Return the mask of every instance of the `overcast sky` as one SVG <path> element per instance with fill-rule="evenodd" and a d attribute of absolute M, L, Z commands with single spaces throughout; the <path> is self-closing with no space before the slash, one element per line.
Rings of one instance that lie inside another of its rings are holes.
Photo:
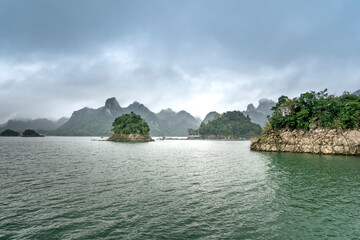
<path fill-rule="evenodd" d="M 354 91 L 360 88 L 360 1 L 332 0 L 266 1 L 256 0 L 242 1 L 218 0 L 138 1 L 100 0 L 96 1 L 36 0 L 1 0 L 0 5 L 0 123 L 15 117 L 33 118 L 42 117 L 58 118 L 62 116 L 70 116 L 72 112 L 86 106 L 96 108 L 103 106 L 106 99 L 115 96 L 123 107 L 137 100 L 156 112 L 169 107 L 177 111 L 184 109 L 194 115 L 202 117 L 209 111 L 244 110 L 249 102 L 257 103 L 260 98 L 276 99 L 281 95 L 294 97 L 304 91 L 329 89 L 331 93 L 340 94 L 344 91 Z"/>

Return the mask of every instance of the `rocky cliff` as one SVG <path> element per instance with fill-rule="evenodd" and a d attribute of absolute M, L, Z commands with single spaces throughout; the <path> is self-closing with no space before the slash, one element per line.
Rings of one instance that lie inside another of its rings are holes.
<path fill-rule="evenodd" d="M 350 130 L 344 130 L 340 128 L 327 129 L 323 128 L 315 128 L 308 131 L 298 130 L 289 131 L 291 130 L 285 129 L 276 131 L 274 130 L 270 130 L 265 133 L 257 140 L 251 144 L 251 150 L 259 151 L 280 152 L 290 152 L 305 153 L 326 154 L 351 155 L 360 156 L 360 129 Z"/>

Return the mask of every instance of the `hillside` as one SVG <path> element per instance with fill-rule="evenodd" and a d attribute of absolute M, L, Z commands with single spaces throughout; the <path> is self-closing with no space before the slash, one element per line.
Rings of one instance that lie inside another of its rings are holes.
<path fill-rule="evenodd" d="M 56 129 L 65 123 L 68 119 L 68 118 L 63 117 L 56 121 L 52 121 L 45 118 L 37 119 L 16 119 L 10 120 L 6 123 L 1 126 L 0 131 L 4 131 L 6 129 L 11 129 L 20 132 L 22 132 L 27 129 L 33 129 L 39 132 L 46 132 L 50 130 L 54 130 Z"/>
<path fill-rule="evenodd" d="M 190 128 L 197 129 L 200 125 L 199 121 L 190 114 L 185 111 L 175 112 L 171 109 L 167 109 L 159 112 L 157 115 L 160 120 L 161 124 L 161 128 L 164 133 L 168 133 L 167 136 L 187 136 L 187 130 Z"/>
<path fill-rule="evenodd" d="M 240 111 L 232 111 L 228 112 L 222 114 L 218 117 L 206 124 L 202 123 L 198 131 L 202 137 L 207 138 L 213 138 L 220 139 L 225 138 L 229 139 L 248 138 L 255 136 L 261 135 L 261 127 L 257 124 L 251 122 L 249 118 L 244 116 Z"/>
<path fill-rule="evenodd" d="M 211 111 L 213 112 L 210 112 L 207 114 L 202 122 L 206 124 L 213 120 L 217 114 L 218 115 L 220 114 L 215 111 Z"/>

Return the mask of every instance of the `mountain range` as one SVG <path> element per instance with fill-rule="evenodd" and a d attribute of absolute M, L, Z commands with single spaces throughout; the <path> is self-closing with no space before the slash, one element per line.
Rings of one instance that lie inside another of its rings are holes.
<path fill-rule="evenodd" d="M 69 136 L 88 136 L 111 135 L 112 122 L 117 117 L 123 114 L 133 112 L 142 116 L 148 123 L 151 129 L 150 136 L 187 136 L 187 129 L 198 129 L 202 119 L 193 116 L 189 113 L 185 111 L 176 112 L 169 108 L 162 110 L 158 113 L 154 113 L 142 104 L 136 101 L 126 107 L 122 108 L 114 97 L 106 100 L 105 106 L 95 109 L 85 107 L 77 111 L 74 111 L 70 119 L 65 117 L 61 118 L 57 121 L 53 121 L 45 118 L 33 119 L 12 119 L 3 124 L 0 124 L 0 133 L 6 129 L 10 129 L 21 132 L 27 129 L 33 129 L 40 133 L 44 133 L 48 135 Z M 259 104 L 256 108 L 252 103 L 248 105 L 246 111 L 241 111 L 245 116 L 249 116 L 252 122 L 264 127 L 267 121 L 267 115 L 271 115 L 272 111 L 271 109 L 276 103 L 269 99 L 264 98 L 259 100 Z M 208 113 L 202 122 L 207 123 L 215 119 L 219 113 L 213 111 Z M 360 96 L 360 89 L 352 93 Z"/>
<path fill-rule="evenodd" d="M 0 126 L 0 132 L 1 132 L 7 129 L 11 129 L 20 132 L 22 132 L 27 129 L 32 129 L 42 133 L 45 132 L 57 129 L 59 127 L 65 123 L 69 119 L 65 117 L 63 117 L 56 121 L 53 121 L 45 118 L 33 119 L 12 119 L 8 121 Z"/>
<path fill-rule="evenodd" d="M 71 118 L 62 118 L 57 121 L 52 121 L 44 118 L 31 120 L 32 119 L 23 120 L 13 119 L 0 126 L 0 132 L 6 129 L 10 129 L 21 132 L 27 129 L 33 129 L 39 132 L 47 135 L 66 136 L 107 136 L 112 134 L 112 124 L 115 118 L 123 114 L 133 112 L 142 116 L 148 123 L 151 129 L 150 136 L 188 136 L 188 129 L 198 129 L 202 119 L 196 118 L 184 110 L 176 112 L 169 108 L 162 110 L 158 113 L 154 113 L 142 104 L 136 101 L 126 107 L 121 107 L 115 97 L 107 99 L 104 106 L 96 109 L 86 107 L 73 112 Z M 249 116 L 252 122 L 265 126 L 266 116 L 271 113 L 271 107 L 276 103 L 267 99 L 261 99 L 257 108 L 254 107 L 253 104 L 249 104 L 247 110 L 242 113 Z M 207 114 L 203 121 L 205 124 L 213 120 L 219 113 L 212 111 Z"/>
<path fill-rule="evenodd" d="M 120 116 L 123 114 L 133 112 L 140 115 L 149 125 L 151 130 L 150 133 L 151 136 L 187 136 L 187 128 L 197 128 L 200 126 L 200 122 L 190 114 L 185 111 L 176 112 L 170 109 L 163 110 L 156 114 L 148 109 L 148 108 L 139 102 L 135 102 L 126 107 L 122 108 L 119 104 L 115 97 L 106 100 L 105 105 L 97 109 L 85 108 L 75 111 L 67 122 L 55 130 L 48 133 L 50 135 L 73 136 L 92 136 L 111 135 L 112 124 L 116 117 Z"/>

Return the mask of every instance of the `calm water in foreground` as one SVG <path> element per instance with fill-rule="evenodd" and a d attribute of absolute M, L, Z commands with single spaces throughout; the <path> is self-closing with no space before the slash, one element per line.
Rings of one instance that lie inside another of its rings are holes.
<path fill-rule="evenodd" d="M 42 138 L 0 138 L 0 239 L 222 239 L 358 239 L 360 235 L 360 157 L 355 157 L 249 152 L 249 142 L 200 141 L 161 141 L 133 144 L 93 141 L 88 137 L 46 137 Z"/>

